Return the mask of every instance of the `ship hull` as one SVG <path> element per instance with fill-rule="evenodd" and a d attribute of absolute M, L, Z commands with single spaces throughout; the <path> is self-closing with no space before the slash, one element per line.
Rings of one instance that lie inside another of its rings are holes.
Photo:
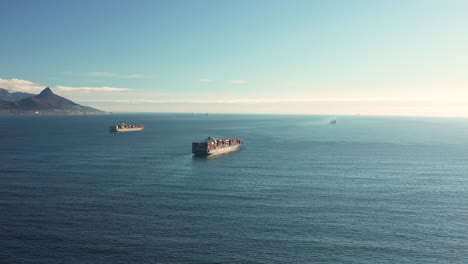
<path fill-rule="evenodd" d="M 240 149 L 240 145 L 236 145 L 234 146 L 230 146 L 222 147 L 215 149 L 207 150 L 209 149 L 203 150 L 192 150 L 193 154 L 197 155 L 198 156 L 210 156 L 222 154 L 236 151 Z"/>
<path fill-rule="evenodd" d="M 121 132 L 130 132 L 141 131 L 145 129 L 141 127 L 139 128 L 111 128 L 111 132 L 116 132 L 114 133 Z"/>
<path fill-rule="evenodd" d="M 212 137 L 208 137 L 208 138 L 201 142 L 192 142 L 192 153 L 199 156 L 211 156 L 226 153 L 232 152 L 238 150 L 243 143 L 243 141 L 239 139 L 233 139 L 229 138 L 225 139 L 217 139 Z"/>

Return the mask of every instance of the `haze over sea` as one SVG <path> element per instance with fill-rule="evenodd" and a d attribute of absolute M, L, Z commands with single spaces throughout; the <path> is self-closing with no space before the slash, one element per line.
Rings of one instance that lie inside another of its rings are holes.
<path fill-rule="evenodd" d="M 329 125 L 330 116 L 147 114 L 116 114 L 104 116 L 68 116 L 0 117 L 0 263 L 315 263 L 468 263 L 468 119 L 456 118 L 341 116 L 337 125 Z M 240 138 L 245 142 L 240 151 L 211 158 L 198 158 L 191 155 L 191 142 L 203 140 L 206 136 Z M 108 133 L 108 127 L 121 121 L 146 125 L 143 132 L 115 134 Z"/>

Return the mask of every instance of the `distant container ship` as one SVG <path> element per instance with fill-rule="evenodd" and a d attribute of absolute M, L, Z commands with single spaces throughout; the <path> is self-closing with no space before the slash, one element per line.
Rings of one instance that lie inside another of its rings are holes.
<path fill-rule="evenodd" d="M 144 126 L 143 125 L 127 124 L 121 122 L 120 124 L 116 125 L 110 127 L 110 131 L 113 132 L 129 132 L 140 131 L 144 130 Z"/>
<path fill-rule="evenodd" d="M 209 137 L 201 142 L 192 142 L 192 153 L 196 155 L 203 156 L 207 156 L 219 154 L 226 153 L 238 150 L 243 143 L 243 141 L 239 139 L 220 139 Z"/>

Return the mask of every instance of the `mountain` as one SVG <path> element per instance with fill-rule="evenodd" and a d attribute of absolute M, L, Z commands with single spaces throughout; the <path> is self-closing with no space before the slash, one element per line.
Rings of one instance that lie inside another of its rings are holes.
<path fill-rule="evenodd" d="M 88 114 L 92 115 L 101 114 L 106 114 L 106 112 L 89 107 L 77 104 L 63 97 L 54 94 L 48 86 L 39 94 L 35 96 L 0 105 L 0 115 L 30 115 L 35 114 L 58 115 L 77 115 Z"/>
<path fill-rule="evenodd" d="M 0 104 L 4 103 L 5 102 L 11 102 L 24 99 L 27 98 L 33 97 L 34 95 L 34 94 L 19 92 L 10 93 L 8 90 L 1 88 L 0 89 Z"/>

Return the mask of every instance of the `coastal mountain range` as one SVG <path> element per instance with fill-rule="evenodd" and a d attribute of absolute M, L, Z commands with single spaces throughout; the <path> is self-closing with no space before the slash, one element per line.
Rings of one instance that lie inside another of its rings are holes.
<path fill-rule="evenodd" d="M 9 91 L 5 89 L 1 88 L 0 89 L 0 105 L 3 104 L 15 101 L 20 100 L 31 97 L 36 96 L 33 94 L 21 92 L 17 92 L 9 93 Z"/>
<path fill-rule="evenodd" d="M 53 93 L 51 89 L 47 87 L 37 95 L 25 93 L 10 93 L 6 90 L 0 88 L 0 115 L 35 115 L 39 114 L 44 115 L 94 115 L 107 114 L 106 112 L 93 108 L 77 104 L 72 101 Z"/>

